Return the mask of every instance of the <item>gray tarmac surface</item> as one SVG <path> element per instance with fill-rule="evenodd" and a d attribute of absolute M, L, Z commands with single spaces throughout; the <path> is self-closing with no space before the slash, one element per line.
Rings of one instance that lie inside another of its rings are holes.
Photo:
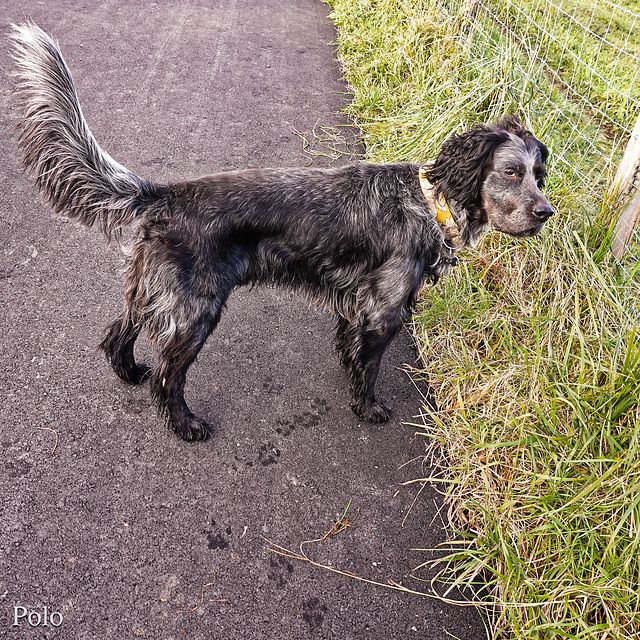
<path fill-rule="evenodd" d="M 350 411 L 346 379 L 332 346 L 332 319 L 282 290 L 241 290 L 232 295 L 226 314 L 188 375 L 187 398 L 193 410 L 214 424 L 214 435 L 204 443 L 185 444 L 166 429 L 151 405 L 147 387 L 131 388 L 119 382 L 97 348 L 103 329 L 122 306 L 121 257 L 99 234 L 53 218 L 29 178 L 22 174 L 13 132 L 18 116 L 11 94 L 8 24 L 29 17 L 58 39 L 75 78 L 85 115 L 98 141 L 117 160 L 140 175 L 162 182 L 250 166 L 297 166 L 309 163 L 296 130 L 311 139 L 314 128 L 346 124 L 338 112 L 348 99 L 331 43 L 335 36 L 326 5 L 317 0 L 125 1 L 3 0 L 0 16 L 0 172 L 0 307 L 2 315 L 0 398 L 0 638 L 118 639 L 133 638 L 174 639 L 445 639 L 478 640 L 486 636 L 478 612 L 356 581 L 270 551 L 265 538 L 290 549 L 327 533 L 349 504 L 352 526 L 335 538 L 306 547 L 310 557 L 369 579 L 424 590 L 429 586 L 409 576 L 430 554 L 414 550 L 433 547 L 445 539 L 440 500 L 432 488 L 401 484 L 423 476 L 424 440 L 408 425 L 421 409 L 421 391 L 401 368 L 416 361 L 409 333 L 400 334 L 385 358 L 377 390 L 395 412 L 387 425 L 362 424 Z M 40 616 L 13 626 L 15 607 Z M 143 342 L 141 361 L 154 358 Z"/>

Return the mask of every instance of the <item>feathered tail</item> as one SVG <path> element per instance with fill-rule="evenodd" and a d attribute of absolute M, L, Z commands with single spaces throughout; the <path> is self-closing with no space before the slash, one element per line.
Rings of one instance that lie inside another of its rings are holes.
<path fill-rule="evenodd" d="M 108 238 L 119 235 L 122 228 L 134 221 L 141 211 L 164 192 L 165 188 L 140 178 L 115 161 L 98 145 L 84 119 L 70 72 L 55 41 L 34 23 L 13 26 L 14 51 L 13 56 L 18 68 L 16 90 L 23 103 L 23 117 L 19 125 L 19 143 L 24 153 L 23 167 L 35 176 L 37 185 L 52 205 L 55 212 L 89 227 L 98 224 Z"/>

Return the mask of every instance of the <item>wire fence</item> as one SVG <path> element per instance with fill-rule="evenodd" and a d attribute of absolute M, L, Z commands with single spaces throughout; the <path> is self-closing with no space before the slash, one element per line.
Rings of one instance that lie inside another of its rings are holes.
<path fill-rule="evenodd" d="M 531 103 L 541 135 L 552 130 L 554 143 L 552 162 L 568 168 L 594 208 L 606 198 L 622 211 L 613 248 L 619 258 L 627 245 L 640 213 L 640 196 L 633 198 L 639 182 L 638 163 L 640 152 L 640 40 L 640 0 L 613 1 L 609 0 L 448 0 L 449 13 L 459 16 L 467 47 L 506 46 L 518 60 L 519 70 L 523 71 L 519 98 L 521 103 Z"/>

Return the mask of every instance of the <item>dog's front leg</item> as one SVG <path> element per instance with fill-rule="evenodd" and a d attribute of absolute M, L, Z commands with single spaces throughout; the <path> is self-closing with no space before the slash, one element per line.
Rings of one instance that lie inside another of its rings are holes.
<path fill-rule="evenodd" d="M 375 423 L 387 421 L 391 412 L 384 404 L 376 399 L 374 389 L 382 357 L 388 345 L 397 333 L 401 325 L 400 314 L 390 314 L 386 319 L 363 316 L 350 321 L 340 318 L 338 322 L 337 345 L 342 357 L 342 361 L 349 375 L 353 400 L 350 408 L 361 418 Z"/>
<path fill-rule="evenodd" d="M 340 317 L 337 324 L 336 343 L 349 376 L 353 398 L 352 409 L 358 416 L 372 422 L 384 422 L 390 417 L 390 410 L 375 398 L 374 389 L 382 357 L 391 340 L 396 336 L 402 325 L 410 316 L 423 275 L 422 263 L 399 254 L 368 274 L 361 282 L 355 297 L 359 302 L 359 307 L 351 319 Z"/>

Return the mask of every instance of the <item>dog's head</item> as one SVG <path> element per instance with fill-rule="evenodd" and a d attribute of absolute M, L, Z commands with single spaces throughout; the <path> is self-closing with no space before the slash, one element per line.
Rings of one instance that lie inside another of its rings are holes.
<path fill-rule="evenodd" d="M 436 160 L 428 169 L 428 178 L 436 187 L 437 191 L 458 210 L 466 210 L 468 219 L 457 222 L 467 229 L 460 229 L 471 242 L 488 226 L 508 234 L 520 237 L 537 235 L 553 213 L 553 209 L 541 191 L 546 173 L 545 165 L 548 155 L 548 148 L 533 136 L 516 117 L 506 117 L 490 126 L 480 126 L 446 140 Z"/>

